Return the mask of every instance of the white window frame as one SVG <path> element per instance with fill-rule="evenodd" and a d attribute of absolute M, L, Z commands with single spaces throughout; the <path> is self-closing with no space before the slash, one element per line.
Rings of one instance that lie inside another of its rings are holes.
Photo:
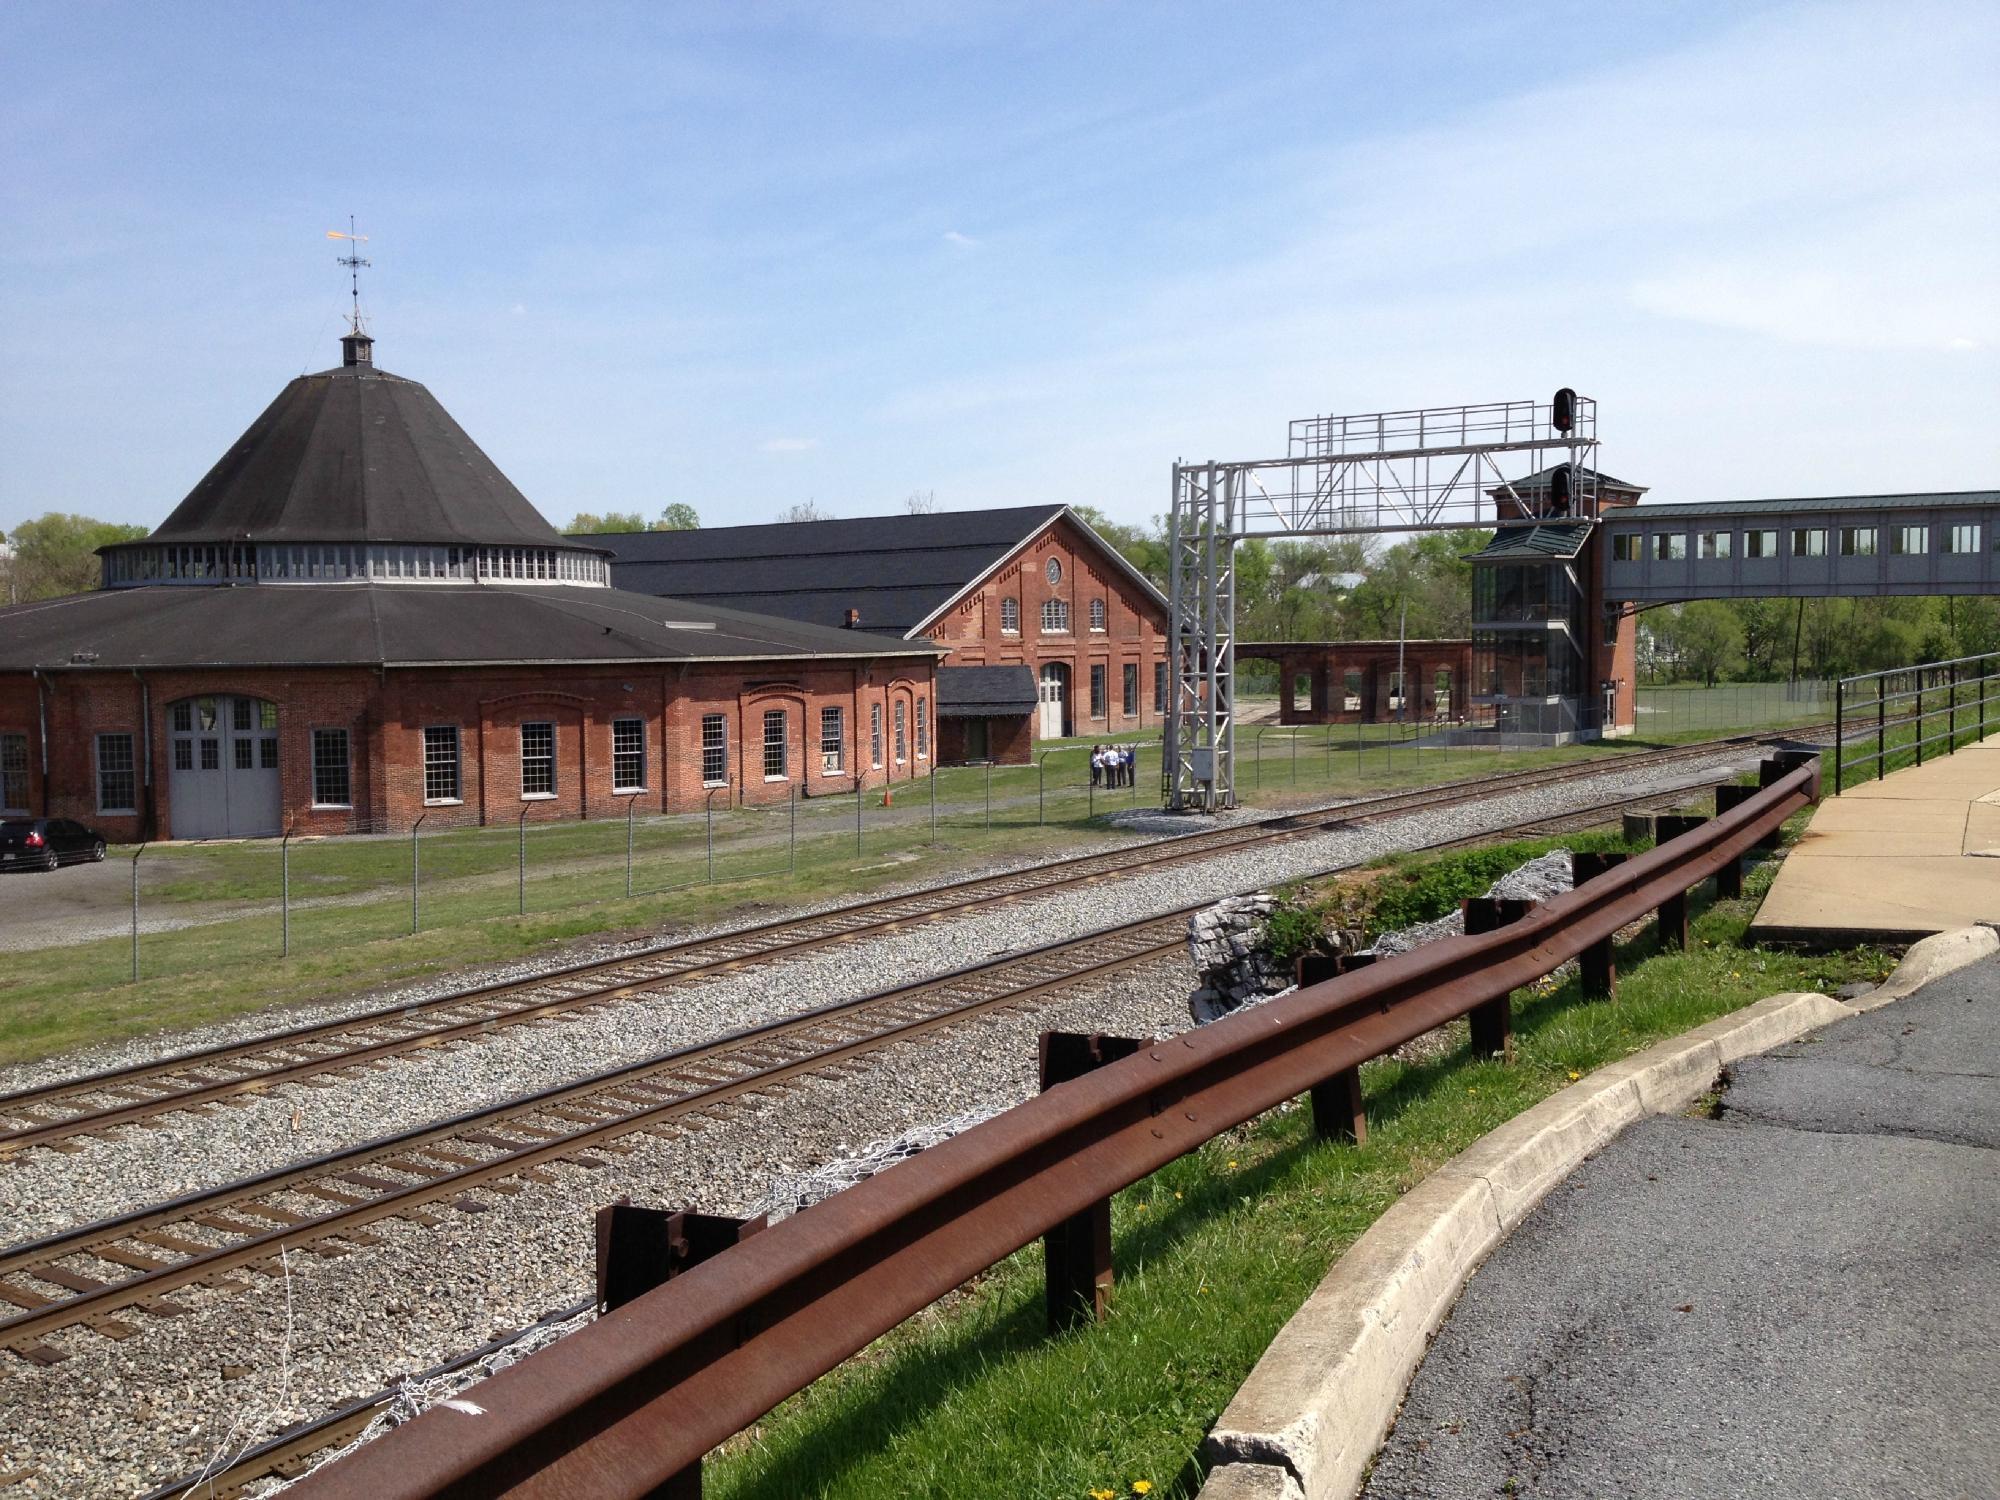
<path fill-rule="evenodd" d="M 1686 559 L 1687 551 L 1687 538 L 1685 532 L 1655 533 L 1655 561 L 1681 561 Z"/>
<path fill-rule="evenodd" d="M 1105 600 L 1101 598 L 1092 598 L 1088 606 L 1089 627 L 1090 633 L 1105 633 L 1108 627 L 1108 613 Z"/>
<path fill-rule="evenodd" d="M 646 722 L 645 717 L 623 716 L 612 719 L 612 777 L 614 794 L 626 794 L 643 792 L 647 789 L 648 764 Z M 628 758 L 635 753 L 638 761 L 638 780 L 630 781 L 621 779 L 619 769 L 621 756 Z M 621 750 L 619 742 L 621 733 L 636 733 L 637 743 L 636 752 L 629 748 Z"/>
<path fill-rule="evenodd" d="M 929 758 L 930 740 L 928 728 L 927 697 L 919 696 L 915 699 L 914 714 L 914 732 L 916 755 L 917 760 L 925 760 Z"/>
<path fill-rule="evenodd" d="M 1750 559 L 1767 560 L 1776 558 L 1779 554 L 1779 531 L 1774 528 L 1753 528 L 1745 531 L 1745 557 Z"/>
<path fill-rule="evenodd" d="M 1893 527 L 1890 534 L 1892 555 L 1927 555 L 1930 547 L 1930 527 L 1926 524 Z"/>
<path fill-rule="evenodd" d="M 1108 715 L 1108 664 L 1104 662 L 1091 662 L 1089 670 L 1090 698 L 1090 719 L 1103 721 Z"/>
<path fill-rule="evenodd" d="M 763 715 L 762 763 L 764 768 L 764 780 L 768 783 L 789 781 L 789 713 L 783 709 L 767 709 Z M 774 747 L 777 753 L 780 770 L 775 773 L 770 770 Z M 777 739 L 773 739 L 774 724 L 777 730 Z"/>
<path fill-rule="evenodd" d="M 103 815 L 137 814 L 139 778 L 135 735 L 128 731 L 98 733 L 94 738 L 94 760 L 96 788 L 96 811 Z M 107 776 L 122 775 L 130 779 L 130 798 L 124 805 L 107 804 L 105 797 Z M 122 741 L 125 764 L 121 766 L 107 766 L 105 756 L 107 743 Z"/>
<path fill-rule="evenodd" d="M 554 721 L 525 721 L 520 724 L 520 771 L 521 801 L 554 800 L 556 796 L 556 727 Z M 546 790 L 529 791 L 529 774 L 531 758 L 535 766 L 538 780 L 545 771 L 547 785 Z M 537 749 L 530 757 L 530 730 L 537 732 L 536 738 L 546 731 L 546 750 Z"/>
<path fill-rule="evenodd" d="M 27 813 L 30 807 L 32 777 L 28 733 L 0 733 L 0 811 L 12 813 Z M 9 785 L 17 779 L 19 800 L 9 795 Z M 18 764 L 10 752 L 18 748 Z"/>
<path fill-rule="evenodd" d="M 1840 527 L 1839 552 L 1842 557 L 1871 557 L 1877 555 L 1878 543 L 1878 530 L 1874 527 Z"/>
<path fill-rule="evenodd" d="M 900 765 L 907 764 L 908 738 L 907 721 L 908 715 L 906 702 L 898 697 L 893 706 L 894 741 L 893 743 L 895 764 Z"/>
<path fill-rule="evenodd" d="M 699 748 L 704 787 L 722 787 L 729 785 L 728 768 L 728 732 L 727 715 L 720 713 L 708 713 L 701 717 Z M 710 775 L 710 756 L 721 770 L 719 775 Z M 711 739 L 711 728 L 715 732 Z"/>
<path fill-rule="evenodd" d="M 464 787 L 462 769 L 462 733 L 459 725 L 428 725 L 422 730 L 424 793 L 424 806 L 462 805 Z M 432 771 L 434 764 L 444 764 L 433 757 L 433 735 L 450 735 L 450 753 L 449 762 L 453 788 L 449 795 L 432 795 Z"/>
<path fill-rule="evenodd" d="M 1969 555 L 1979 552 L 1979 523 L 1955 523 L 1944 528 L 1944 552 L 1949 555 Z"/>
<path fill-rule="evenodd" d="M 1819 527 L 1793 528 L 1792 555 L 1797 558 L 1822 558 L 1826 556 L 1828 539 L 1827 529 Z"/>
<path fill-rule="evenodd" d="M 1019 599 L 1012 597 L 1005 597 L 1000 600 L 1000 629 L 1003 634 L 1020 634 L 1020 610 Z"/>
<path fill-rule="evenodd" d="M 820 716 L 820 751 L 823 775 L 844 775 L 844 709 L 838 705 L 823 705 Z"/>
<path fill-rule="evenodd" d="M 317 727 L 310 730 L 311 762 L 310 766 L 312 806 L 316 808 L 351 809 L 352 803 L 351 733 L 344 727 Z M 343 801 L 329 801 L 321 799 L 322 751 L 322 736 L 339 736 L 339 776 L 347 795 Z"/>
<path fill-rule="evenodd" d="M 1071 634 L 1070 610 L 1068 601 L 1060 598 L 1050 598 L 1041 604 L 1041 631 L 1045 634 Z"/>
<path fill-rule="evenodd" d="M 883 765 L 884 742 L 883 729 L 883 707 L 879 701 L 870 705 L 871 751 L 871 769 L 881 769 Z"/>
<path fill-rule="evenodd" d="M 1733 532 L 1726 531 L 1698 532 L 1697 552 L 1699 560 L 1727 560 L 1731 557 Z"/>

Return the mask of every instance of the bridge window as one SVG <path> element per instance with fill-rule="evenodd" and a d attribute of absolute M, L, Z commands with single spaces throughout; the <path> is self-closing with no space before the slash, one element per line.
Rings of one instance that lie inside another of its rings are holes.
<path fill-rule="evenodd" d="M 1748 558 L 1775 558 L 1778 554 L 1778 534 L 1776 530 L 1753 530 L 1744 532 L 1745 549 L 1743 554 Z"/>
<path fill-rule="evenodd" d="M 1827 533 L 1825 528 L 1798 528 L 1792 532 L 1793 556 L 1815 558 L 1826 556 Z"/>
<path fill-rule="evenodd" d="M 1687 536 L 1682 533 L 1664 533 L 1655 535 L 1655 559 L 1662 561 L 1674 561 L 1685 560 L 1687 553 Z"/>
<path fill-rule="evenodd" d="M 1969 554 L 1979 551 L 1979 528 L 1977 523 L 1954 525 L 1947 529 L 1945 552 L 1956 554 Z"/>
<path fill-rule="evenodd" d="M 1730 557 L 1733 533 L 1726 531 L 1700 533 L 1698 541 L 1698 556 L 1704 560 L 1725 560 Z"/>
<path fill-rule="evenodd" d="M 1641 560 L 1641 536 L 1635 532 L 1615 535 L 1612 540 L 1613 561 L 1632 562 Z"/>
<path fill-rule="evenodd" d="M 1929 526 L 1903 526 L 1891 530 L 1891 555 L 1923 555 L 1929 552 Z"/>
<path fill-rule="evenodd" d="M 1877 533 L 1874 527 L 1842 527 L 1840 535 L 1840 556 L 1874 556 L 1877 550 Z"/>

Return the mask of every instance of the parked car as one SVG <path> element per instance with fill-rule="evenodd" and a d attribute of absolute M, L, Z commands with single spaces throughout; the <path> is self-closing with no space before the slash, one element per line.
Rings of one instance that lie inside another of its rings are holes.
<path fill-rule="evenodd" d="M 94 830 L 72 820 L 45 818 L 0 821 L 0 868 L 53 870 L 61 864 L 83 861 L 103 861 L 106 851 L 106 840 Z"/>

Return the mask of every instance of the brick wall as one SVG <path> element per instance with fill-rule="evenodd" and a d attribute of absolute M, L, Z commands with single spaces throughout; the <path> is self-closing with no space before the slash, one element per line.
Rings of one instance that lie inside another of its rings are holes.
<path fill-rule="evenodd" d="M 304 669 L 215 672 L 62 672 L 46 679 L 49 779 L 42 780 L 40 701 L 31 674 L 0 674 L 0 731 L 29 737 L 30 811 L 86 821 L 115 840 L 173 836 L 170 706 L 183 698 L 223 695 L 257 698 L 277 705 L 282 821 L 305 835 L 408 828 L 422 815 L 427 828 L 485 823 L 624 816 L 631 801 L 643 812 L 699 808 L 711 794 L 756 804 L 844 792 L 869 787 L 926 776 L 934 757 L 935 678 L 929 659 L 876 662 L 606 667 L 518 667 L 402 670 Z M 127 814 L 98 810 L 95 737 L 102 732 L 133 735 L 138 807 Z M 348 730 L 351 807 L 318 807 L 313 804 L 312 732 Z M 455 800 L 425 799 L 425 728 L 456 728 L 460 785 Z M 553 795 L 525 796 L 522 777 L 522 727 L 552 725 L 555 753 Z M 633 718 L 644 724 L 645 786 L 635 791 L 614 786 L 614 723 Z M 722 780 L 713 786 L 703 776 L 702 719 L 722 714 L 726 733 Z M 765 714 L 784 715 L 783 775 L 765 775 Z M 838 767 L 829 770 L 822 755 L 823 709 L 840 709 Z M 870 754 L 869 713 L 880 706 L 884 750 L 878 767 Z M 902 756 L 897 757 L 897 709 L 902 715 Z"/>
<path fill-rule="evenodd" d="M 1068 673 L 1067 731 L 1078 736 L 1104 735 L 1158 725 L 1163 717 L 1154 707 L 1155 664 L 1164 660 L 1168 624 L 1164 605 L 1139 585 L 1091 534 L 1060 519 L 1034 538 L 929 629 L 931 637 L 952 650 L 946 666 L 1023 664 L 1040 679 L 1044 665 L 1058 662 Z M 1054 599 L 1068 605 L 1068 629 L 1044 630 L 1044 605 Z M 1104 713 L 1092 714 L 1092 666 L 1104 668 Z M 1019 630 L 1003 630 L 1003 600 L 1019 603 Z M 1130 665 L 1137 675 L 1130 713 L 1125 709 L 1124 669 Z M 1103 629 L 1092 628 L 1092 601 L 1103 604 Z M 1039 715 L 1030 715 L 1029 734 L 1040 739 Z M 1051 559 L 1058 565 L 1059 579 L 1047 576 Z"/>

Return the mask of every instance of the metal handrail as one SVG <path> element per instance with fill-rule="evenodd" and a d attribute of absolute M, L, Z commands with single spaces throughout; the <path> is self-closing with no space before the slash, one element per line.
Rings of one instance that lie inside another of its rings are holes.
<path fill-rule="evenodd" d="M 1836 681 L 1833 792 L 1837 797 L 1843 791 L 1848 771 L 1874 765 L 1876 781 L 1887 776 L 1889 757 L 1909 750 L 1920 767 L 1927 748 L 1943 743 L 1946 755 L 1956 752 L 1962 732 L 1959 717 L 1961 703 L 1978 709 L 1977 726 L 1969 726 L 1973 740 L 1986 737 L 1991 685 L 2000 674 L 2000 651 L 1899 667 L 1845 677 Z M 1846 744 L 1856 720 L 1851 710 L 1862 714 L 1861 733 L 1866 734 L 1868 718 L 1873 720 L 1875 747 L 1871 753 L 1853 754 Z M 1888 740 L 1893 705 L 1896 724 L 1912 726 L 1911 737 L 1893 745 Z M 1941 733 L 1925 734 L 1926 720 L 1944 717 L 1948 727 Z M 1915 687 L 1889 692 L 1890 680 L 1914 677 Z M 1850 691 L 1872 681 L 1874 693 Z M 1978 671 L 1960 672 L 1966 665 L 1977 665 Z M 1932 695 L 1932 707 L 1925 708 L 1925 695 Z M 1977 693 L 1962 695 L 1962 690 L 1975 687 Z"/>
<path fill-rule="evenodd" d="M 479 1419 L 439 1408 L 301 1481 L 300 1496 L 387 1500 L 419 1496 L 615 1497 L 649 1494 L 900 1322 L 1061 1223 L 1240 1123 L 1541 977 L 1740 859 L 1819 793 L 1819 761 L 1811 757 L 1741 804 L 1490 932 L 1443 939 L 1148 1047 L 1043 1093 L 742 1241 L 479 1386 Z"/>

